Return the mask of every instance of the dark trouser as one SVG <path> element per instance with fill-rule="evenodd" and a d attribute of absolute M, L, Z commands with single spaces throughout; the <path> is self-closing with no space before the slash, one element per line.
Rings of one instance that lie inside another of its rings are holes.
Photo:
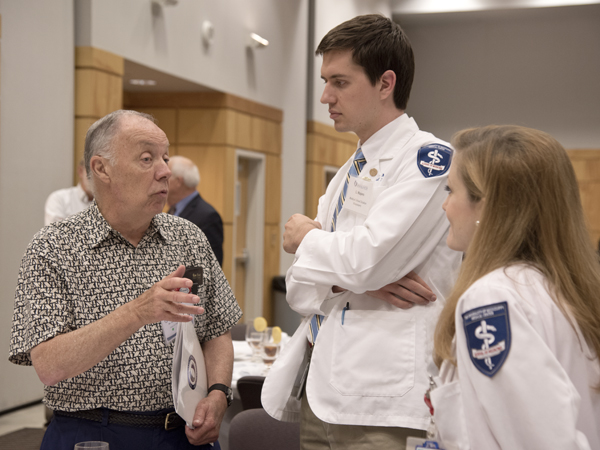
<path fill-rule="evenodd" d="M 161 427 L 151 427 L 147 428 L 127 426 L 107 423 L 108 409 L 103 409 L 106 419 L 102 423 L 89 420 L 60 416 L 55 414 L 45 434 L 40 450 L 73 450 L 76 443 L 88 441 L 101 441 L 108 442 L 110 450 L 220 450 L 220 446 L 217 441 L 213 446 L 209 445 L 197 446 L 190 444 L 185 433 L 185 427 L 181 427 L 168 431 Z M 171 411 L 166 410 L 148 414 L 165 414 Z"/>

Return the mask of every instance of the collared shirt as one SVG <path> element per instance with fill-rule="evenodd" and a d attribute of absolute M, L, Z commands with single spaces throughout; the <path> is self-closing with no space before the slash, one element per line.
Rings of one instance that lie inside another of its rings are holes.
<path fill-rule="evenodd" d="M 357 144 L 357 149 L 360 148 L 367 162 L 372 161 L 379 158 L 381 153 L 385 147 L 386 143 L 401 125 L 409 119 L 408 115 L 403 114 L 381 128 L 365 141 L 364 143 L 359 140 Z M 401 142 L 395 145 L 403 144 Z"/>
<path fill-rule="evenodd" d="M 197 190 L 191 193 L 191 194 L 184 197 L 176 203 L 175 204 L 175 210 L 173 211 L 173 215 L 176 216 L 180 216 L 182 211 L 184 210 L 186 206 L 190 204 L 190 203 L 194 198 L 195 197 L 199 195 Z"/>
<path fill-rule="evenodd" d="M 47 225 L 54 222 L 62 220 L 83 210 L 90 206 L 92 202 L 88 197 L 87 193 L 83 189 L 79 183 L 76 186 L 55 191 L 50 194 L 45 203 L 45 219 L 44 224 Z"/>
<path fill-rule="evenodd" d="M 144 237 L 136 248 L 107 223 L 94 202 L 90 208 L 65 220 L 46 227 L 36 234 L 28 248 L 21 264 L 16 292 L 9 360 L 15 364 L 31 365 L 30 350 L 37 345 L 57 335 L 70 332 L 99 320 L 120 306 L 136 298 L 181 265 L 203 267 L 204 281 L 197 294 L 206 313 L 195 317 L 197 334 L 201 342 L 215 338 L 227 332 L 241 318 L 241 311 L 204 235 L 189 221 L 166 214 L 159 214 L 154 217 Z M 102 361 L 84 373 L 62 381 L 53 386 L 45 386 L 45 402 L 52 409 L 72 411 L 102 407 L 130 411 L 151 411 L 172 407 L 171 377 L 173 346 L 165 343 L 160 322 L 143 326 Z"/>
<path fill-rule="evenodd" d="M 180 216 L 182 212 L 185 208 L 195 197 L 199 195 L 197 191 L 194 191 L 194 192 L 185 197 L 177 203 L 175 204 L 175 208 L 173 214 L 173 215 L 178 216 Z"/>

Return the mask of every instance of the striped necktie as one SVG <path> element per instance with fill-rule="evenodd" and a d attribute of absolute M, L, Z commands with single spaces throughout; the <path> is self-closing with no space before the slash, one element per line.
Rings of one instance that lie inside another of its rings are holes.
<path fill-rule="evenodd" d="M 331 224 L 331 231 L 336 231 L 336 224 L 338 215 L 342 208 L 345 201 L 347 191 L 351 175 L 352 176 L 358 176 L 366 163 L 366 159 L 363 154 L 362 150 L 359 148 L 356 153 L 351 166 L 346 176 L 345 182 L 341 193 L 340 194 L 333 216 Z M 309 326 L 310 330 L 311 344 L 315 343 L 324 316 L 316 314 L 312 316 Z"/>
<path fill-rule="evenodd" d="M 356 153 L 354 159 L 350 168 L 346 176 L 346 179 L 342 190 L 339 197 L 333 216 L 331 224 L 331 231 L 336 231 L 336 226 L 337 218 L 344 204 L 345 200 L 350 179 L 351 176 L 357 177 L 366 163 L 366 160 L 360 147 Z"/>

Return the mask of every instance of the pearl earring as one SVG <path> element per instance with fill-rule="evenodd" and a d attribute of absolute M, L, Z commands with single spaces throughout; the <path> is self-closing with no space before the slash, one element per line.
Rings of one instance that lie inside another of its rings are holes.
<path fill-rule="evenodd" d="M 481 223 L 480 222 L 478 219 L 476 222 L 476 226 L 477 226 Z"/>

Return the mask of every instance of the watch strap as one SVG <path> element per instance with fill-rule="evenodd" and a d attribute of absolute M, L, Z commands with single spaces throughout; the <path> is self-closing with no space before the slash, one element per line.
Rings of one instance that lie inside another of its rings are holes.
<path fill-rule="evenodd" d="M 231 387 L 227 386 L 224 384 L 219 383 L 215 383 L 208 388 L 207 394 L 208 394 L 213 391 L 216 390 L 222 391 L 226 396 L 227 401 L 227 405 L 230 406 L 233 400 L 233 393 Z"/>

